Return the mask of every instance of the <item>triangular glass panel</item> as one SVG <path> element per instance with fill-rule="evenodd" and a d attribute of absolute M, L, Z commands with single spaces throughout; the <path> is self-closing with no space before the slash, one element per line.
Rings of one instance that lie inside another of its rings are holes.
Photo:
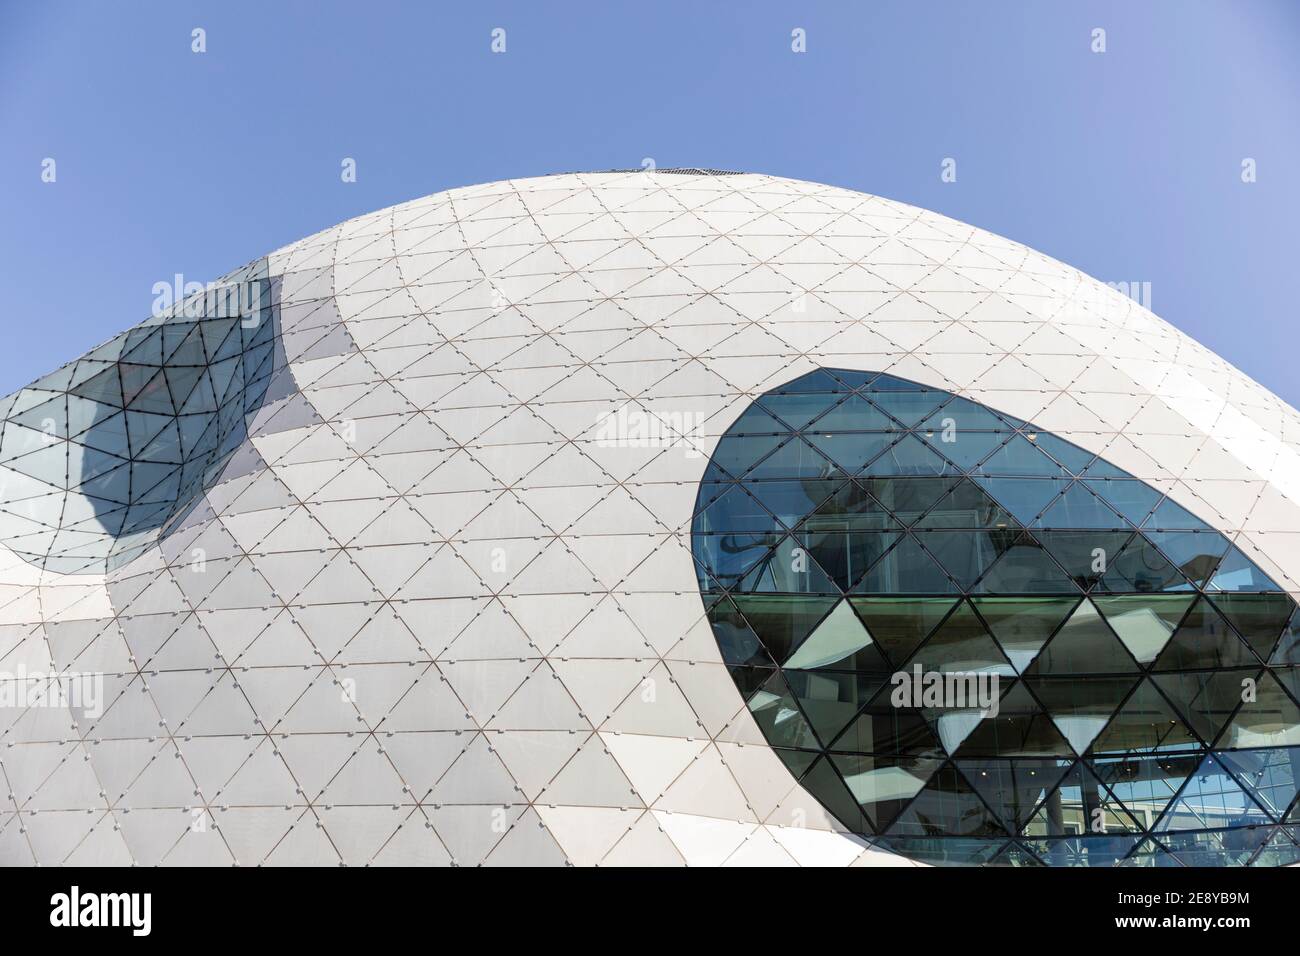
<path fill-rule="evenodd" d="M 1296 842 L 1296 835 L 1291 827 L 1278 827 L 1249 864 L 1256 867 L 1270 867 L 1291 866 L 1300 861 L 1300 846 Z"/>
<path fill-rule="evenodd" d="M 788 528 L 794 528 L 805 516 L 828 498 L 838 488 L 842 488 L 848 483 L 835 479 L 808 479 L 798 480 L 746 481 L 745 488 L 768 512 Z M 717 524 L 718 530 L 754 530 L 750 527 L 729 527 Z"/>
<path fill-rule="evenodd" d="M 787 393 L 785 394 L 771 394 L 760 397 L 757 402 L 779 420 L 795 430 L 799 430 L 810 424 L 814 418 L 822 414 L 837 400 L 825 394 Z"/>
<path fill-rule="evenodd" d="M 1151 755 L 1129 755 L 1118 757 L 1100 757 L 1085 759 L 1097 776 L 1124 805 L 1144 829 L 1150 829 L 1201 761 L 1204 751 L 1197 750 L 1179 753 L 1166 753 Z"/>
<path fill-rule="evenodd" d="M 847 787 L 836 768 L 828 758 L 821 758 L 804 776 L 802 784 L 807 789 L 835 815 L 836 819 L 854 833 L 869 834 L 875 832 L 874 822 L 864 815 L 858 802 Z"/>
<path fill-rule="evenodd" d="M 1003 432 L 1003 438 L 1015 427 L 1007 422 L 992 410 L 983 405 L 958 396 L 953 396 L 926 419 L 922 424 L 923 429 L 936 432 L 947 430 L 954 430 L 958 432 L 976 431 L 993 432 Z"/>
<path fill-rule="evenodd" d="M 1102 498 L 1116 511 L 1135 526 L 1143 523 L 1161 498 L 1161 493 L 1140 480 L 1108 479 L 1102 480 L 1094 479 L 1083 482 L 1087 487 Z"/>
<path fill-rule="evenodd" d="M 803 437 L 836 465 L 845 474 L 851 475 L 859 472 L 875 459 L 896 440 L 897 434 L 862 432 L 843 432 L 833 433 L 809 432 Z"/>
<path fill-rule="evenodd" d="M 791 536 L 786 536 L 765 559 L 761 561 L 745 576 L 737 590 L 742 593 L 759 593 L 817 595 L 838 595 L 840 590 L 817 564 L 800 542 Z"/>
<path fill-rule="evenodd" d="M 974 597 L 972 603 L 1019 674 L 1023 673 L 1048 639 L 1080 602 L 1077 597 L 1045 597 L 1031 598 L 1009 597 Z"/>
<path fill-rule="evenodd" d="M 828 597 L 748 595 L 736 595 L 733 601 L 768 653 L 775 660 L 785 660 L 793 648 L 805 638 L 836 603 L 836 598 Z"/>
<path fill-rule="evenodd" d="M 1155 827 L 1155 832 L 1164 834 L 1172 831 L 1203 830 L 1212 828 L 1257 826 L 1271 822 L 1269 816 L 1211 754 L 1207 754 Z"/>
<path fill-rule="evenodd" d="M 694 506 L 693 515 L 697 515 L 728 491 L 739 486 L 737 481 L 725 476 L 719 470 L 715 477 L 708 478 L 700 482 Z M 695 529 L 698 530 L 711 530 L 713 529 Z"/>
<path fill-rule="evenodd" d="M 952 763 L 948 763 L 936 773 L 888 829 L 890 835 L 933 836 L 978 836 L 982 837 L 1005 836 L 1007 832 L 995 815 L 984 803 L 975 789 Z"/>
<path fill-rule="evenodd" d="M 821 750 L 801 750 L 773 747 L 773 751 L 780 758 L 796 781 L 800 780 L 812 765 L 821 755 Z"/>
<path fill-rule="evenodd" d="M 173 404 L 164 373 L 159 369 L 131 394 L 126 394 L 128 408 L 136 411 L 166 415 L 174 415 L 177 411 Z M 130 366 L 122 365 L 125 391 L 126 371 Z"/>
<path fill-rule="evenodd" d="M 1069 765 L 1051 758 L 1011 760 L 999 759 L 957 760 L 956 765 L 962 774 L 989 807 L 1008 832 L 1019 833 L 1028 824 L 1033 811 L 1064 775 Z"/>
<path fill-rule="evenodd" d="M 938 478 L 873 478 L 863 479 L 862 483 L 879 502 L 902 523 L 910 525 L 927 512 L 953 487 L 957 479 L 950 477 Z"/>
<path fill-rule="evenodd" d="M 1016 434 L 1003 446 L 985 460 L 976 470 L 977 474 L 988 477 L 1008 477 L 1069 478 L 1069 473 L 1033 443 L 1020 434 Z"/>
<path fill-rule="evenodd" d="M 164 359 L 167 366 L 172 367 L 185 366 L 202 367 L 207 365 L 207 358 L 203 350 L 201 335 L 196 323 L 170 323 L 162 327 Z"/>
<path fill-rule="evenodd" d="M 1220 749 L 1234 749 L 1268 747 L 1287 747 L 1300 744 L 1300 709 L 1269 671 L 1265 670 L 1259 677 L 1253 696 L 1247 695 L 1216 745 Z"/>
<path fill-rule="evenodd" d="M 1256 684 L 1259 672 L 1258 667 L 1235 670 L 1201 671 L 1186 673 L 1159 673 L 1152 676 L 1153 680 L 1181 717 L 1205 742 L 1211 743 L 1217 739 L 1224 726 L 1241 704 L 1244 686 Z"/>
<path fill-rule="evenodd" d="M 952 576 L 960 589 L 967 590 L 1001 555 L 1017 532 L 1013 531 L 976 531 L 959 530 L 955 531 L 916 531 L 916 538 L 930 555 Z"/>
<path fill-rule="evenodd" d="M 829 758 L 839 771 L 851 794 L 880 831 L 887 828 L 907 804 L 921 791 L 942 765 L 942 759 L 925 757 L 832 753 Z"/>
<path fill-rule="evenodd" d="M 1185 577 L 1140 533 L 1134 536 L 1118 555 L 1113 557 L 1106 573 L 1094 589 L 1101 592 L 1120 593 L 1146 593 L 1187 590 L 1190 586 Z"/>
<path fill-rule="evenodd" d="M 914 598 L 850 596 L 848 600 L 894 666 L 901 667 L 919 645 L 958 603 L 954 598 Z"/>
<path fill-rule="evenodd" d="M 763 649 L 763 645 L 730 598 L 724 597 L 708 610 L 708 619 L 724 661 L 732 665 L 772 665 L 772 660 Z"/>
<path fill-rule="evenodd" d="M 114 365 L 70 389 L 71 393 L 89 400 L 123 408 L 125 403 L 122 392 L 121 381 L 117 367 Z"/>
<path fill-rule="evenodd" d="M 815 510 L 811 509 L 802 530 L 816 531 L 835 530 L 875 531 L 898 528 L 898 524 L 884 507 L 872 497 L 859 482 L 847 481 L 834 487 L 834 493 L 821 500 Z"/>
<path fill-rule="evenodd" d="M 180 434 L 175 420 L 162 429 L 147 445 L 139 457 L 153 463 L 181 465 L 183 460 Z"/>
<path fill-rule="evenodd" d="M 999 448 L 1009 435 L 1005 432 L 981 432 L 942 428 L 937 431 L 927 429 L 922 432 L 926 440 L 946 458 L 964 471 L 970 471 L 982 460 Z"/>
<path fill-rule="evenodd" d="M 871 400 L 877 405 L 907 428 L 912 428 L 936 410 L 942 402 L 949 398 L 948 393 L 940 391 L 882 391 L 871 394 Z"/>
<path fill-rule="evenodd" d="M 1037 432 L 1033 443 L 1048 454 L 1073 474 L 1080 474 L 1095 459 L 1096 455 L 1050 433 Z"/>
<path fill-rule="evenodd" d="M 973 478 L 1023 525 L 1031 524 L 1037 517 L 1068 485 L 1068 480 L 1052 478 L 1025 478 L 985 477 L 977 475 Z"/>
<path fill-rule="evenodd" d="M 1294 700 L 1300 701 L 1300 669 L 1272 667 L 1271 672 L 1274 676 L 1290 694 Z"/>
<path fill-rule="evenodd" d="M 783 664 L 786 669 L 807 669 L 827 667 L 838 667 L 855 670 L 888 673 L 891 668 L 874 646 L 872 637 L 846 601 L 842 601 L 818 625 Z"/>
<path fill-rule="evenodd" d="M 1119 554 L 1132 535 L 1129 531 L 1057 531 L 1039 530 L 1033 535 L 1061 566 L 1076 585 L 1085 590 L 1092 588 L 1104 575 L 1111 559 Z"/>
<path fill-rule="evenodd" d="M 1262 660 L 1268 660 L 1271 656 L 1284 627 L 1296 609 L 1295 603 L 1287 594 L 1279 592 L 1261 594 L 1222 592 L 1214 595 L 1212 601 L 1222 615 L 1245 640 Z"/>
<path fill-rule="evenodd" d="M 187 400 L 197 384 L 204 375 L 205 369 L 188 367 L 175 367 L 169 366 L 164 369 L 164 376 L 174 404 L 177 409 L 183 408 Z"/>
<path fill-rule="evenodd" d="M 1080 867 L 1103 868 L 1115 866 L 1132 852 L 1141 837 L 1130 835 L 1115 836 L 1098 836 L 1028 839 L 1022 841 L 1039 857 L 1052 867 Z"/>
<path fill-rule="evenodd" d="M 1234 545 L 1225 555 L 1207 586 L 1207 590 L 1231 592 L 1276 592 L 1282 590 Z"/>
<path fill-rule="evenodd" d="M 733 484 L 695 517 L 695 527 L 697 535 L 718 532 L 732 534 L 740 532 L 761 532 L 778 530 L 780 526 L 775 517 L 740 484 Z"/>
<path fill-rule="evenodd" d="M 867 465 L 862 474 L 868 477 L 935 477 L 953 474 L 955 469 L 950 464 L 929 446 L 913 435 L 907 434 Z"/>
<path fill-rule="evenodd" d="M 834 477 L 840 473 L 839 469 L 796 434 L 752 468 L 746 476 L 747 480 L 774 478 L 813 479 Z"/>
<path fill-rule="evenodd" d="M 880 558 L 900 537 L 901 531 L 827 531 L 803 532 L 796 536 L 801 544 L 842 591 L 850 591 Z"/>
<path fill-rule="evenodd" d="M 774 394 L 827 393 L 840 393 L 848 390 L 844 382 L 827 370 L 817 369 L 775 389 Z"/>
<path fill-rule="evenodd" d="M 1156 661 L 1154 669 L 1158 671 L 1208 669 L 1220 670 L 1259 663 L 1255 656 L 1214 607 L 1205 597 L 1199 597 L 1182 622 Z"/>
<path fill-rule="evenodd" d="M 921 529 L 1015 529 L 1019 527 L 1018 522 L 974 482 L 964 477 L 915 525 Z"/>
<path fill-rule="evenodd" d="M 742 439 L 721 441 L 715 450 L 710 463 L 711 467 L 722 469 L 729 475 L 737 478 L 745 474 L 757 463 L 772 452 L 784 442 L 790 440 L 787 435 L 755 435 Z"/>
<path fill-rule="evenodd" d="M 1043 513 L 1034 524 L 1034 528 L 1061 529 L 1125 529 L 1128 523 L 1080 482 L 1075 482 L 1051 505 Z"/>
<path fill-rule="evenodd" d="M 889 684 L 869 703 L 839 737 L 832 742 L 829 749 L 838 752 L 917 757 L 942 757 L 944 748 L 919 710 L 893 706 L 893 685 Z"/>
<path fill-rule="evenodd" d="M 1274 820 L 1281 821 L 1296 798 L 1300 784 L 1300 747 L 1218 752 L 1214 755 L 1223 767 L 1231 773 L 1257 804 L 1264 808 Z"/>
<path fill-rule="evenodd" d="M 905 535 L 893 548 L 870 569 L 853 588 L 854 594 L 935 594 L 956 593 L 956 589 L 948 576 L 920 546 L 912 535 Z"/>
<path fill-rule="evenodd" d="M 969 604 L 963 601 L 921 647 L 906 664 L 910 667 L 919 666 L 926 672 L 997 675 L 1007 677 L 1014 677 L 1014 670 Z"/>
<path fill-rule="evenodd" d="M 886 678 L 884 674 L 873 675 L 824 670 L 787 670 L 784 675 L 805 716 L 824 746 L 837 738 L 872 696 L 884 685 Z"/>
<path fill-rule="evenodd" d="M 1156 507 L 1151 517 L 1143 525 L 1144 529 L 1162 530 L 1210 530 L 1206 523 L 1175 502 L 1171 498 L 1167 498 Z"/>
<path fill-rule="evenodd" d="M 1143 534 L 1159 548 L 1195 587 L 1203 587 L 1229 545 L 1228 540 L 1216 531 L 1176 531 L 1160 532 L 1144 530 Z"/>
<path fill-rule="evenodd" d="M 783 747 L 809 749 L 820 749 L 820 744 L 796 703 L 794 697 L 779 671 L 771 676 L 763 687 L 752 695 L 747 706 L 768 743 L 775 748 Z"/>
<path fill-rule="evenodd" d="M 781 537 L 778 532 L 742 534 L 714 534 L 696 533 L 693 537 L 693 545 L 701 587 L 706 590 L 716 586 L 728 588 L 737 586 L 741 578 L 777 544 Z"/>
<path fill-rule="evenodd" d="M 1278 643 L 1269 660 L 1271 665 L 1295 665 L 1300 664 L 1300 607 L 1290 617 L 1279 639 Z"/>
<path fill-rule="evenodd" d="M 70 436 L 70 431 L 67 425 L 67 413 L 68 403 L 65 395 L 61 393 L 56 396 L 10 416 L 8 420 L 40 434 L 42 445 Z M 6 442 L 4 458 L 8 458 L 14 455 L 12 443 Z M 21 450 L 30 450 L 31 444 L 25 444 Z"/>
<path fill-rule="evenodd" d="M 142 457 L 143 449 L 164 429 L 176 421 L 172 415 L 148 414 L 131 409 L 126 412 L 127 442 L 132 459 Z M 116 449 L 117 453 L 122 453 L 123 449 Z"/>
<path fill-rule="evenodd" d="M 744 701 L 748 702 L 751 697 L 767 683 L 775 669 L 770 667 L 747 666 L 741 665 L 728 665 L 727 669 Z"/>
<path fill-rule="evenodd" d="M 1034 538 L 1026 533 L 1021 533 L 1010 543 L 1002 557 L 989 569 L 972 590 L 976 594 L 1030 595 L 1035 594 L 1079 594 L 1079 589 Z"/>
<path fill-rule="evenodd" d="M 1093 772 L 1085 760 L 1070 765 L 1061 777 L 1059 786 L 1044 798 L 1024 827 L 1023 831 L 1027 836 L 1054 837 L 1083 834 L 1139 833 L 1145 829 Z"/>
<path fill-rule="evenodd" d="M 1194 598 L 1191 594 L 1155 594 L 1151 595 L 1093 596 L 1093 602 L 1107 622 L 1137 661 L 1145 666 L 1157 658 L 1184 617 Z"/>
<path fill-rule="evenodd" d="M 1300 665 L 1300 606 L 1295 611 L 1287 621 L 1287 625 L 1278 641 L 1278 645 L 1269 656 L 1269 664 L 1274 665 Z"/>
<path fill-rule="evenodd" d="M 121 357 L 121 361 L 161 367 L 163 360 L 161 331 L 158 326 L 151 329 L 136 329 L 126 334 L 128 343 Z"/>
<path fill-rule="evenodd" d="M 1132 677 L 1121 676 L 1107 677 L 1073 677 L 1065 678 L 1039 677 L 1025 678 L 1025 682 L 1034 696 L 1042 705 L 1076 753 L 1082 754 L 1111 720 L 1136 682 Z"/>
<path fill-rule="evenodd" d="M 805 428 L 810 432 L 824 433 L 863 432 L 894 432 L 899 426 L 877 407 L 858 394 L 852 394 L 815 420 Z"/>
<path fill-rule="evenodd" d="M 1027 675 L 1064 677 L 1085 674 L 1137 673 L 1139 668 L 1122 643 L 1106 624 L 1091 601 L 1084 599 L 1027 669 Z"/>
<path fill-rule="evenodd" d="M 1093 742 L 1089 750 L 1092 756 L 1153 753 L 1168 750 L 1185 750 L 1200 746 L 1200 742 L 1150 681 L 1144 679 L 1112 720 Z"/>
<path fill-rule="evenodd" d="M 727 431 L 727 436 L 756 435 L 772 435 L 791 431 L 791 427 L 776 418 L 761 405 L 753 402 L 730 427 Z"/>
<path fill-rule="evenodd" d="M 989 713 L 979 721 L 955 750 L 955 756 L 962 758 L 980 757 L 1033 756 L 1071 758 L 1073 751 L 1042 706 L 1030 693 L 1022 682 L 1016 682 L 1002 697 L 996 714 Z"/>

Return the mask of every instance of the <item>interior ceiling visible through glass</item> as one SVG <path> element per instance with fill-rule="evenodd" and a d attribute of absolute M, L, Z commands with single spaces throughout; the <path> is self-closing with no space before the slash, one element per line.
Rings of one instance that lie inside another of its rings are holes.
<path fill-rule="evenodd" d="M 1234 542 L 1165 495 L 1099 457 L 1030 424 L 950 393 L 879 373 L 828 369 L 813 372 L 757 398 L 721 438 L 699 488 L 691 540 L 704 602 L 725 662 L 761 731 L 795 777 L 846 827 L 906 856 L 934 863 L 1014 865 L 1280 865 L 1300 861 L 1300 706 L 1300 622 L 1295 603 Z M 919 699 L 900 706 L 893 695 L 903 675 L 978 675 L 997 690 L 997 710 Z"/>

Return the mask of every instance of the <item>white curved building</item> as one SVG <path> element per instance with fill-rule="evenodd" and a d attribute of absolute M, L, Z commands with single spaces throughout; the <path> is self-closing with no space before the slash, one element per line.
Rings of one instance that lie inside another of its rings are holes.
<path fill-rule="evenodd" d="M 0 455 L 0 864 L 910 865 L 914 863 L 1286 865 L 1300 859 L 1298 645 L 1290 624 L 1300 586 L 1300 413 L 1128 298 L 1030 249 L 931 212 L 843 189 L 759 175 L 666 170 L 562 175 L 454 189 L 357 218 L 285 247 L 4 400 Z M 990 678 L 1000 707 L 929 700 L 885 706 L 898 673 Z"/>

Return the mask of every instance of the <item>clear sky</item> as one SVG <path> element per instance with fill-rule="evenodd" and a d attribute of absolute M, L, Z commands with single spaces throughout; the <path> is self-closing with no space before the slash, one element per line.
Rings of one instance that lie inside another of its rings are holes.
<path fill-rule="evenodd" d="M 435 3 L 142 0 L 121 3 L 0 0 L 0 395 L 11 391 L 148 316 L 157 281 L 208 281 L 268 251 L 355 215 L 456 185 L 556 172 L 656 165 L 695 165 L 770 173 L 863 190 L 933 209 L 1019 241 L 1108 281 L 1150 282 L 1153 309 L 1292 403 L 1300 404 L 1296 354 L 1297 225 L 1300 215 L 1300 2 L 1178 0 L 973 2 L 610 2 Z M 357 182 L 340 181 L 342 158 L 357 160 Z M 957 160 L 957 182 L 941 182 L 941 161 Z M 190 51 L 195 27 L 206 30 L 207 53 Z M 506 53 L 491 52 L 491 30 L 505 29 Z M 791 52 L 793 29 L 806 30 L 806 53 Z M 1256 160 L 1257 182 L 1242 183 L 1244 158 Z M 1106 53 L 1092 52 L 1094 28 L 1106 30 Z M 56 182 L 41 182 L 44 159 L 55 159 Z"/>

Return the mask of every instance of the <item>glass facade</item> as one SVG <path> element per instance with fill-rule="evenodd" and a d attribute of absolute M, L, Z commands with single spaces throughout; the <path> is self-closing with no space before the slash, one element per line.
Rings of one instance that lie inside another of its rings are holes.
<path fill-rule="evenodd" d="M 0 462 L 7 476 L 0 506 L 0 540 L 29 563 L 60 573 L 101 572 L 129 561 L 157 540 L 159 529 L 193 503 L 244 441 L 246 416 L 261 404 L 274 370 L 277 335 L 276 284 L 268 276 L 266 260 L 260 260 L 223 278 L 0 402 Z"/>
<path fill-rule="evenodd" d="M 721 438 L 700 486 L 692 526 L 692 548 L 707 613 L 726 664 L 760 729 L 795 776 L 844 826 L 908 857 L 936 863 L 1015 865 L 1279 865 L 1300 861 L 1300 705 L 1300 622 L 1294 602 L 1230 540 L 1159 491 L 1102 459 L 1032 425 L 950 393 L 875 372 L 817 370 L 756 399 Z M 974 679 L 995 690 L 996 706 L 896 693 L 913 675 L 950 688 Z"/>

